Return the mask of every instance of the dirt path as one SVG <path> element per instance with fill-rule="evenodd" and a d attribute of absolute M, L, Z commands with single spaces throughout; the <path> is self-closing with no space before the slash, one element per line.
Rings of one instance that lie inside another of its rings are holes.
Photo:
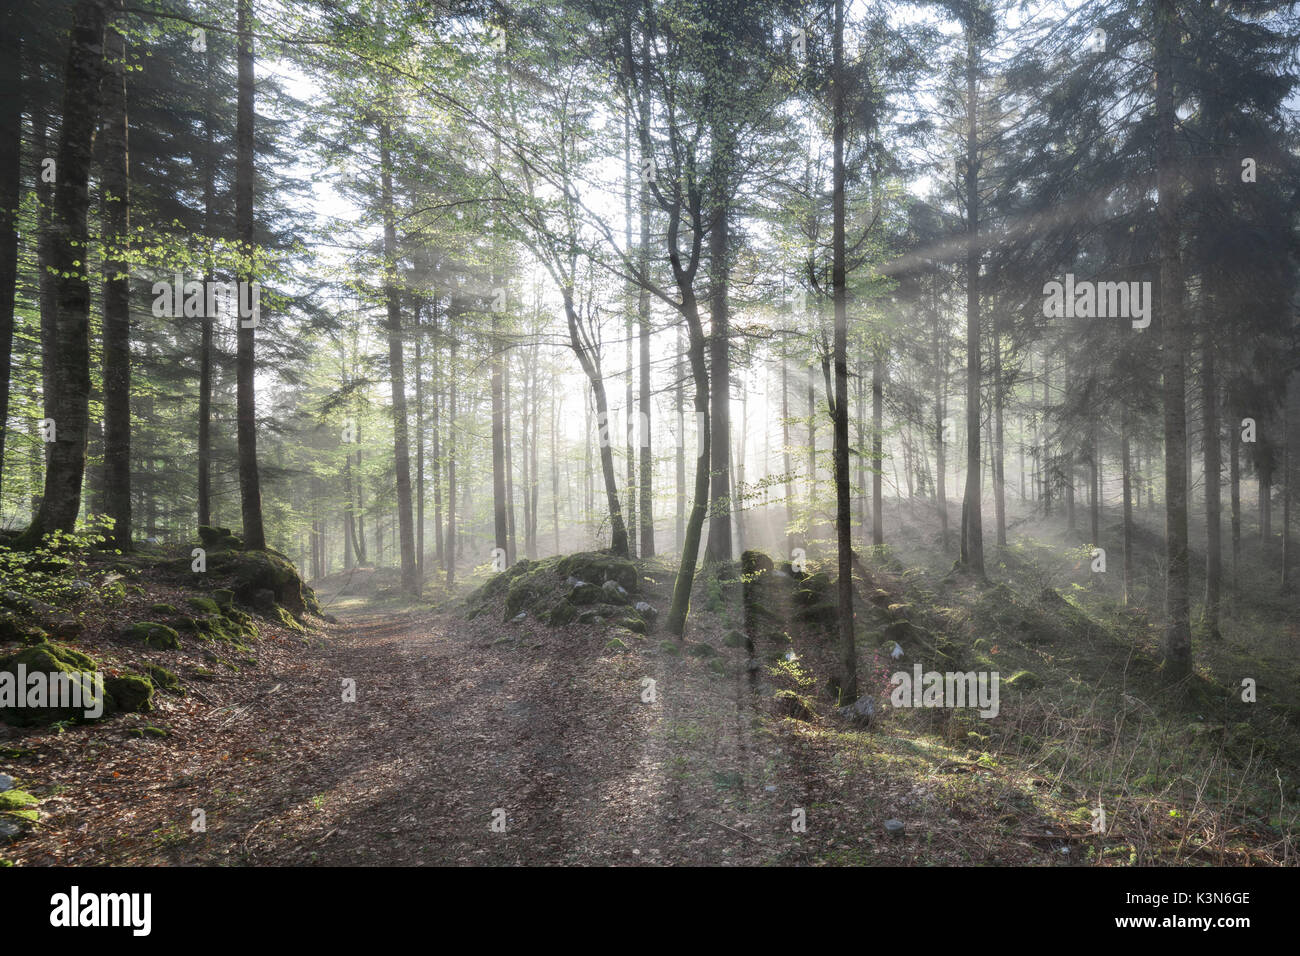
<path fill-rule="evenodd" d="M 61 794 L 41 805 L 49 815 L 39 832 L 8 849 L 18 863 L 253 864 L 517 864 L 758 863 L 780 856 L 764 835 L 790 830 L 754 728 L 740 660 L 724 675 L 700 660 L 658 653 L 654 637 L 632 652 L 604 651 L 594 628 L 589 640 L 536 624 L 467 623 L 454 614 L 356 612 L 347 614 L 310 648 L 292 642 L 263 642 L 257 670 L 245 669 L 149 716 L 171 733 L 157 742 L 129 736 L 126 725 L 101 731 L 123 737 L 97 746 L 90 728 L 37 740 L 38 765 L 20 770 L 38 792 Z M 343 701 L 344 679 L 355 680 L 356 702 Z M 192 831 L 195 810 L 202 810 L 206 832 Z"/>

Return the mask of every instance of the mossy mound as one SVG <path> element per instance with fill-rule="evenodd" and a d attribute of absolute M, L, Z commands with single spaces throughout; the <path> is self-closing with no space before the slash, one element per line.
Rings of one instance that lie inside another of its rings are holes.
<path fill-rule="evenodd" d="M 741 566 L 742 572 L 746 577 L 773 571 L 775 567 L 772 558 L 762 551 L 754 550 L 745 550 L 741 556 Z"/>
<path fill-rule="evenodd" d="M 122 636 L 129 640 L 136 641 L 147 647 L 155 649 L 179 649 L 181 644 L 178 632 L 173 628 L 167 625 L 151 621 L 132 623 L 122 632 Z"/>
<path fill-rule="evenodd" d="M 782 690 L 775 695 L 773 701 L 773 711 L 775 716 L 789 718 L 805 722 L 810 722 L 816 720 L 818 716 L 810 699 L 791 690 Z"/>
<path fill-rule="evenodd" d="M 583 581 L 602 586 L 607 581 L 614 581 L 633 595 L 637 592 L 639 584 L 639 576 L 635 565 L 629 560 L 615 556 L 607 552 L 582 552 L 566 556 L 558 562 L 557 571 L 563 578 L 571 576 Z"/>
<path fill-rule="evenodd" d="M 80 687 L 81 701 L 79 706 L 47 706 L 51 702 L 26 699 L 37 706 L 0 706 L 0 719 L 15 726 L 37 726 L 60 721 L 82 721 L 96 719 L 87 717 L 86 712 L 102 708 L 101 717 L 114 713 L 145 711 L 152 707 L 153 686 L 148 679 L 132 675 L 106 678 L 101 688 L 96 686 L 94 675 L 102 672 L 101 665 L 85 654 L 59 643 L 45 642 L 27 648 L 0 660 L 0 672 L 12 675 L 6 682 L 17 682 L 19 664 L 23 666 L 25 674 L 65 675 L 70 689 L 73 682 Z"/>

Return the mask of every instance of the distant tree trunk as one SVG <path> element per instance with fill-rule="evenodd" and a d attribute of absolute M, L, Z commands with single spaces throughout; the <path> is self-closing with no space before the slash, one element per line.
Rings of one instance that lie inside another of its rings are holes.
<path fill-rule="evenodd" d="M 1165 677 L 1172 682 L 1180 681 L 1191 674 L 1191 644 L 1189 598 L 1190 567 L 1187 526 L 1185 364 L 1182 324 L 1183 287 L 1178 248 L 1179 236 L 1176 157 L 1174 138 L 1176 121 L 1172 69 L 1178 55 L 1180 23 L 1174 0 L 1157 0 L 1155 10 L 1156 32 L 1156 118 L 1157 236 L 1160 264 L 1160 298 L 1164 415 L 1166 514 L 1166 628 L 1163 647 Z"/>
<path fill-rule="evenodd" d="M 11 365 L 14 324 L 18 250 L 17 214 L 21 193 L 22 168 L 21 157 L 23 92 L 22 85 L 22 51 L 19 6 L 6 7 L 0 27 L 0 489 L 3 481 L 10 396 Z M 38 70 L 37 58 L 32 56 L 33 68 Z"/>
<path fill-rule="evenodd" d="M 570 334 L 570 343 L 590 384 L 595 402 L 599 435 L 599 454 L 604 481 L 611 528 L 611 548 L 616 555 L 630 557 L 629 542 L 618 495 L 616 474 L 614 466 L 607 397 L 601 370 L 582 342 L 579 330 L 579 319 L 570 288 L 563 291 L 565 308 Z"/>
<path fill-rule="evenodd" d="M 388 120 L 384 119 L 380 124 L 381 201 L 383 218 L 384 280 L 387 311 L 387 327 L 394 430 L 394 457 L 402 589 L 413 596 L 419 593 L 419 581 L 415 553 L 409 449 L 408 414 L 406 398 L 402 324 L 397 269 L 397 249 L 393 187 L 391 147 L 392 133 Z"/>
<path fill-rule="evenodd" d="M 1210 324 L 1206 326 L 1202 355 L 1202 400 L 1204 419 L 1202 438 L 1205 476 L 1205 504 L 1207 528 L 1206 581 L 1204 619 L 1210 637 L 1216 640 L 1220 638 L 1221 585 L 1222 571 L 1221 518 L 1221 450 L 1219 430 L 1218 398 L 1213 337 Z M 1212 312 L 1213 307 L 1211 303 L 1207 309 Z"/>
<path fill-rule="evenodd" d="M 981 413 L 980 290 L 979 286 L 980 252 L 978 245 L 980 202 L 978 186 L 978 156 L 977 133 L 978 99 L 977 46 L 974 21 L 966 25 L 966 106 L 965 201 L 967 217 L 966 281 L 967 361 L 966 403 L 967 471 L 962 513 L 961 563 L 981 578 L 985 574 L 983 550 L 980 436 Z"/>
<path fill-rule="evenodd" d="M 651 327 L 650 292 L 642 286 L 638 294 L 640 385 L 638 408 L 640 413 L 640 475 L 638 486 L 640 501 L 639 511 L 641 528 L 640 539 L 641 557 L 653 557 L 656 553 L 652 489 L 653 473 L 651 426 Z M 650 225 L 648 187 L 643 182 L 640 192 L 640 238 L 638 253 L 642 271 L 649 271 L 649 257 Z"/>
<path fill-rule="evenodd" d="M 706 562 L 723 562 L 732 559 L 732 510 L 735 504 L 730 499 L 730 336 L 729 291 L 730 253 L 729 206 L 725 194 L 731 143 L 725 135 L 720 143 L 715 143 L 718 159 L 711 170 L 715 193 L 713 200 L 713 221 L 709 232 L 710 388 L 712 414 L 710 423 L 712 483 Z"/>
<path fill-rule="evenodd" d="M 237 436 L 242 517 L 245 547 L 254 550 L 265 550 L 266 544 L 263 523 L 257 453 L 254 350 L 254 328 L 241 318 L 237 321 Z M 251 260 L 254 248 L 254 61 L 252 31 L 252 0 L 238 0 L 237 15 L 238 50 L 238 82 L 236 148 L 236 203 L 235 228 L 241 254 Z M 241 269 L 241 280 L 250 283 L 254 280 L 251 266 L 246 262 Z"/>
<path fill-rule="evenodd" d="M 505 507 L 507 523 L 507 563 L 512 566 L 517 561 L 517 538 L 513 469 L 512 405 L 511 399 L 512 393 L 510 377 L 510 357 L 507 353 L 502 360 L 503 388 L 503 418 L 502 423 L 503 437 L 505 489 Z"/>
<path fill-rule="evenodd" d="M 425 478 L 424 455 L 424 398 L 422 370 L 423 366 L 423 339 L 424 331 L 421 321 L 421 302 L 416 298 L 414 305 L 414 356 L 416 443 L 416 486 L 415 490 L 416 512 L 415 543 L 418 588 L 422 589 L 425 579 L 424 566 L 426 546 L 425 541 Z"/>
<path fill-rule="evenodd" d="M 1099 426 L 1095 421 L 1092 425 L 1091 449 L 1089 465 L 1090 472 L 1089 495 L 1090 539 L 1094 548 L 1101 547 L 1100 534 L 1100 453 Z"/>
<path fill-rule="evenodd" d="M 215 318 L 205 308 L 201 324 L 199 394 L 198 398 L 197 497 L 198 525 L 212 526 L 211 501 L 211 425 L 212 377 Z M 215 237 L 216 203 L 215 185 L 217 158 L 214 142 L 215 110 L 213 85 L 217 81 L 216 46 L 209 43 L 206 53 L 206 70 L 204 104 L 204 166 L 203 175 L 204 235 L 208 250 L 205 274 L 205 287 L 214 280 L 213 241 Z M 349 513 L 347 526 L 351 531 L 351 517 Z M 345 550 L 345 561 L 351 552 Z"/>
<path fill-rule="evenodd" d="M 877 343 L 874 350 L 872 377 L 872 466 L 873 470 L 872 483 L 873 487 L 872 542 L 875 547 L 883 546 L 883 509 L 882 505 L 883 491 L 883 386 L 885 362 L 885 353 L 883 344 Z"/>
<path fill-rule="evenodd" d="M 1005 480 L 1004 469 L 1004 408 L 1005 402 L 999 322 L 995 314 L 993 325 L 993 336 L 991 346 L 993 358 L 993 433 L 992 450 L 993 480 L 995 503 L 996 541 L 999 546 L 1005 547 L 1007 543 L 1006 532 Z"/>
<path fill-rule="evenodd" d="M 793 467 L 791 452 L 789 393 L 788 372 L 789 364 L 784 341 L 781 358 L 781 402 L 783 471 L 785 478 L 786 540 L 787 557 L 791 556 L 795 545 L 795 537 L 793 533 L 794 521 L 794 505 L 795 499 Z"/>
<path fill-rule="evenodd" d="M 437 567 L 442 568 L 444 561 L 443 501 L 442 488 L 442 454 L 441 431 L 442 375 L 439 359 L 442 344 L 439 331 L 438 300 L 435 296 L 432 312 L 432 365 L 431 380 L 432 402 L 432 440 L 431 461 L 434 504 L 435 556 Z"/>
<path fill-rule="evenodd" d="M 457 552 L 456 521 L 456 437 L 457 383 L 458 371 L 456 361 L 458 346 L 457 331 L 454 327 L 453 314 L 455 304 L 454 299 L 448 310 L 448 340 L 449 344 L 448 377 L 449 394 L 447 407 L 448 419 L 446 449 L 448 484 L 447 509 L 447 527 L 445 547 L 445 569 L 448 589 L 454 584 Z"/>
<path fill-rule="evenodd" d="M 558 468 L 559 454 L 559 446 L 557 438 L 557 413 L 555 398 L 555 389 L 549 389 L 550 400 L 551 466 L 551 481 L 554 553 L 559 554 L 561 550 L 559 508 L 559 472 Z"/>
<path fill-rule="evenodd" d="M 1240 478 L 1239 434 L 1236 428 L 1230 428 L 1229 432 L 1230 458 L 1230 522 L 1231 530 L 1232 580 L 1234 591 L 1239 585 L 1239 564 L 1241 537 Z"/>
<path fill-rule="evenodd" d="M 80 0 L 74 8 L 64 90 L 52 227 L 52 266 L 57 272 L 57 326 L 52 417 L 56 428 L 56 441 L 50 443 L 43 498 L 36 516 L 20 541 L 23 546 L 35 546 L 45 534 L 58 530 L 73 532 L 80 509 L 89 422 L 90 363 L 89 328 L 90 293 L 86 270 L 88 182 L 98 115 L 106 13 L 104 0 Z"/>
<path fill-rule="evenodd" d="M 845 182 L 844 149 L 846 112 L 843 64 L 844 0 L 835 0 L 833 43 L 833 118 L 832 122 L 833 160 L 832 210 L 833 218 L 832 257 L 832 285 L 834 304 L 834 394 L 832 411 L 838 566 L 837 593 L 840 669 L 838 688 L 841 701 L 851 702 L 857 699 L 855 628 L 853 605 L 853 563 L 849 460 L 847 343 L 847 279 L 845 223 Z"/>
<path fill-rule="evenodd" d="M 1128 419 L 1125 414 L 1121 423 L 1121 441 L 1123 513 L 1123 599 L 1125 606 L 1129 606 L 1133 596 L 1133 532 L 1131 485 L 1131 469 Z"/>
<path fill-rule="evenodd" d="M 104 145 L 101 184 L 102 219 L 105 244 L 103 308 L 104 480 L 106 514 L 114 522 L 108 536 L 113 547 L 124 551 L 131 550 L 130 396 L 131 366 L 130 333 L 130 267 L 126 257 L 130 239 L 130 213 L 129 152 L 126 91 L 126 40 L 116 27 L 111 27 L 105 31 L 104 116 Z"/>

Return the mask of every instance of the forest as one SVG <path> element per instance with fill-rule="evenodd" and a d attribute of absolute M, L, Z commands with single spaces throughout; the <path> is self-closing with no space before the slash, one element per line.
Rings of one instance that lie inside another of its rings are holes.
<path fill-rule="evenodd" d="M 1300 832 L 1300 594 L 1293 508 L 1300 500 L 1300 12 L 1290 0 L 18 0 L 3 12 L 0 101 L 0 865 L 484 865 L 1295 866 Z"/>

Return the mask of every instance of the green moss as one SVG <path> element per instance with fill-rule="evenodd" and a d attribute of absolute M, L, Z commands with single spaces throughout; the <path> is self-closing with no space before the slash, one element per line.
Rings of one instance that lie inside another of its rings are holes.
<path fill-rule="evenodd" d="M 143 738 L 149 737 L 158 738 L 165 738 L 170 735 L 168 730 L 156 726 L 148 725 L 148 726 L 132 728 L 128 731 L 132 736 Z"/>
<path fill-rule="evenodd" d="M 637 634 L 646 634 L 646 625 L 644 621 L 639 618 L 633 617 L 626 617 L 618 621 L 619 625 Z"/>
<path fill-rule="evenodd" d="M 669 640 L 664 640 L 659 644 L 661 652 L 675 656 L 679 656 L 681 652 L 677 642 Z"/>
<path fill-rule="evenodd" d="M 105 689 L 114 701 L 115 709 L 126 712 L 145 712 L 153 709 L 152 699 L 154 694 L 154 685 L 149 679 L 133 675 L 108 678 L 105 682 Z"/>
<path fill-rule="evenodd" d="M 563 577 L 573 576 L 583 581 L 599 585 L 608 580 L 615 581 L 631 593 L 635 593 L 639 585 L 639 577 L 636 567 L 631 561 L 602 552 L 582 552 L 563 557 L 556 566 L 557 573 Z"/>
<path fill-rule="evenodd" d="M 151 606 L 150 610 L 152 614 L 163 615 L 174 615 L 179 613 L 177 608 L 171 604 L 163 603 L 158 603 Z"/>
<path fill-rule="evenodd" d="M 287 609 L 276 605 L 275 610 L 275 617 L 282 626 L 299 633 L 306 633 L 306 628 L 294 618 Z"/>
<path fill-rule="evenodd" d="M 220 612 L 220 608 L 216 601 L 211 598 L 200 596 L 192 596 L 187 599 L 187 603 L 193 608 L 204 614 L 216 614 Z"/>
<path fill-rule="evenodd" d="M 1042 682 L 1040 678 L 1032 672 L 1027 670 L 1022 670 L 1017 672 L 1003 682 L 1007 686 L 1012 687 L 1018 690 L 1032 690 L 1040 686 Z"/>
<path fill-rule="evenodd" d="M 605 650 L 610 651 L 616 651 L 620 652 L 629 650 L 628 645 L 618 638 L 614 637 L 609 640 L 605 645 Z"/>
<path fill-rule="evenodd" d="M 122 635 L 127 639 L 137 641 L 148 647 L 156 649 L 180 649 L 181 643 L 177 631 L 169 626 L 156 622 L 147 621 L 130 624 Z"/>
<path fill-rule="evenodd" d="M 11 679 L 16 681 L 20 664 L 28 674 L 66 675 L 67 679 L 80 686 L 82 697 L 81 706 L 57 707 L 12 707 L 0 708 L 0 719 L 17 726 L 37 726 L 60 721 L 85 721 L 85 711 L 95 709 L 102 704 L 104 715 L 112 712 L 113 704 L 110 689 L 96 687 L 93 675 L 101 669 L 93 659 L 64 645 L 53 642 L 45 642 L 26 648 L 0 660 L 0 671 L 15 675 Z"/>
<path fill-rule="evenodd" d="M 39 800 L 27 792 L 15 789 L 0 792 L 0 811 L 6 811 L 23 810 L 38 804 Z"/>
<path fill-rule="evenodd" d="M 171 693 L 181 693 L 183 689 L 180 681 L 176 674 L 165 668 L 154 664 L 145 664 L 145 671 L 146 675 L 157 690 L 165 691 Z"/>

